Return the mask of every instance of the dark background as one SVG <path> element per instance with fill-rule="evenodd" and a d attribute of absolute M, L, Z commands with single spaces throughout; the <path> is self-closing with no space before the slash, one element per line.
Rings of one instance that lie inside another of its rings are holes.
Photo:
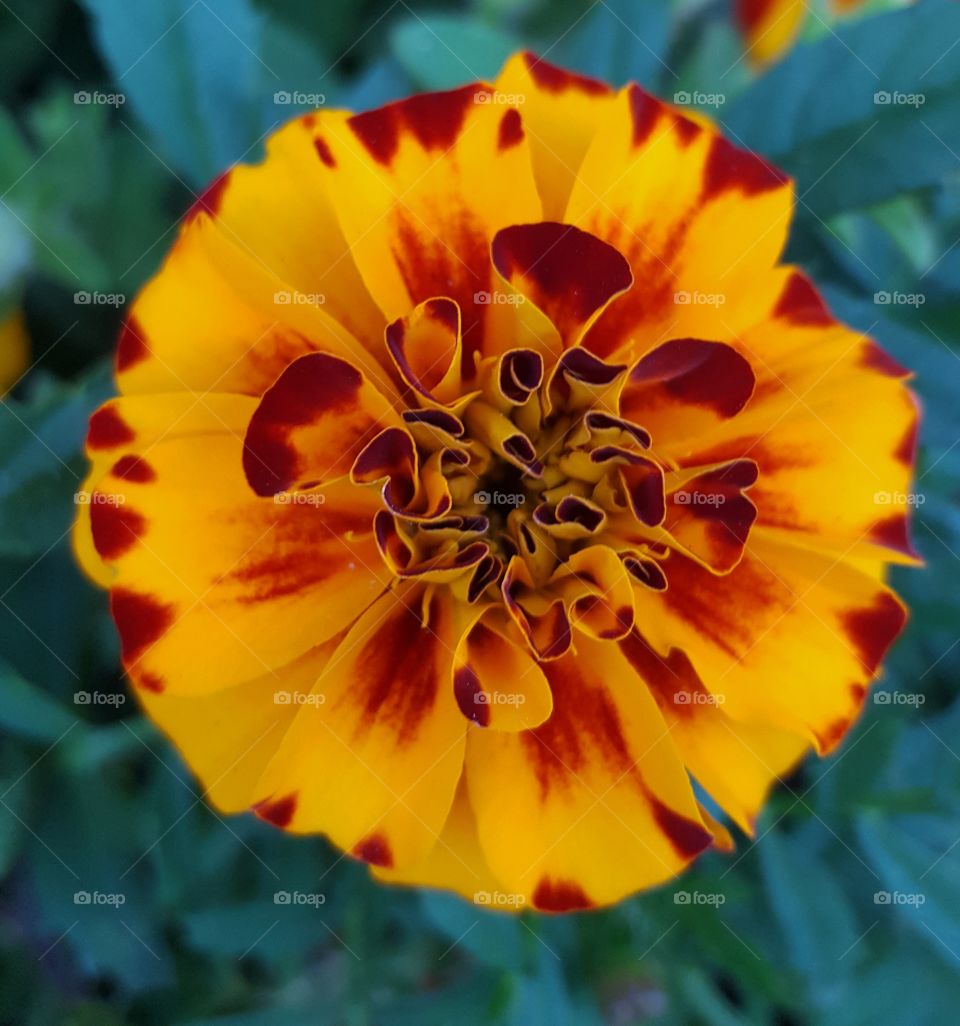
<path fill-rule="evenodd" d="M 843 22 L 813 3 L 801 46 L 763 78 L 745 59 L 726 4 L 648 0 L 493 0 L 440 4 L 280 0 L 5 0 L 0 5 L 0 322 L 23 315 L 31 345 L 29 368 L 0 408 L 0 984 L 0 1023 L 213 1026 L 416 1024 L 632 1024 L 900 1026 L 955 1022 L 960 999 L 960 705 L 958 701 L 960 493 L 960 5 L 930 0 L 897 12 L 881 1 Z M 274 93 L 322 93 L 327 106 L 367 107 L 410 92 L 494 75 L 506 55 L 522 45 L 618 84 L 634 77 L 666 98 L 700 92 L 731 138 L 768 156 L 797 176 L 799 198 L 790 254 L 814 275 L 837 312 L 915 370 L 925 411 L 913 533 L 927 567 L 894 575 L 913 616 L 861 721 L 831 760 L 809 762 L 775 790 L 754 843 L 740 836 L 735 856 L 710 855 L 676 883 L 599 913 L 562 917 L 496 916 L 445 895 L 381 888 L 318 839 L 289 839 L 247 816 L 223 819 L 207 806 L 172 746 L 142 717 L 121 678 L 105 599 L 72 566 L 68 533 L 83 467 L 81 446 L 87 415 L 111 391 L 109 357 L 124 307 L 158 265 L 196 191 L 235 159 L 256 160 L 263 136 L 296 111 Z M 323 895 L 313 906 L 276 905 L 279 891 Z M 912 104 L 877 103 L 876 92 L 923 95 Z M 123 95 L 115 104 L 79 102 L 82 92 Z M 82 691 L 111 697 L 108 704 L 77 703 Z"/>

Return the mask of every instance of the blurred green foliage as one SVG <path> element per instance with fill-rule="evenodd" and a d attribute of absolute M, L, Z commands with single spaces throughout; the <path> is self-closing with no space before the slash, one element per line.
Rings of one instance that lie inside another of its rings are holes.
<path fill-rule="evenodd" d="M 820 3 L 801 47 L 763 76 L 745 62 L 725 2 L 646 0 L 488 0 L 430 5 L 350 0 L 82 0 L 7 0 L 0 7 L 0 311 L 25 309 L 33 347 L 31 367 L 0 409 L 0 1024 L 154 1024 L 193 1026 L 509 1024 L 797 1024 L 925 1026 L 955 1021 L 960 999 L 960 642 L 960 506 L 960 5 L 938 0 L 895 11 L 873 2 L 862 19 L 836 25 Z M 742 837 L 733 857 L 709 856 L 679 882 L 608 911 L 581 916 L 505 918 L 444 895 L 379 888 L 319 840 L 286 838 L 246 816 L 224 820 L 207 805 L 175 752 L 138 712 L 121 679 L 105 600 L 73 568 L 68 539 L 85 419 L 111 388 L 108 362 L 123 306 L 85 304 L 76 294 L 95 291 L 129 299 L 159 262 L 193 193 L 231 161 L 257 159 L 264 136 L 295 109 L 274 103 L 275 92 L 323 93 L 328 105 L 370 106 L 414 90 L 446 87 L 495 73 L 506 54 L 523 45 L 615 83 L 636 79 L 669 99 L 681 91 L 724 97 L 710 109 L 732 138 L 772 158 L 797 177 L 799 199 L 790 255 L 813 274 L 842 318 L 873 335 L 912 369 L 925 412 L 914 532 L 927 569 L 895 575 L 914 615 L 866 715 L 832 760 L 806 764 L 773 795 L 754 845 Z M 322 905 L 276 905 L 277 891 L 323 894 Z M 877 102 L 881 92 L 924 95 L 923 105 Z M 882 303 L 877 293 L 922 295 L 922 304 Z M 108 705 L 78 704 L 78 693 L 113 695 Z M 76 894 L 122 895 L 123 904 L 86 902 Z M 123 100 L 82 103 L 91 92 Z"/>

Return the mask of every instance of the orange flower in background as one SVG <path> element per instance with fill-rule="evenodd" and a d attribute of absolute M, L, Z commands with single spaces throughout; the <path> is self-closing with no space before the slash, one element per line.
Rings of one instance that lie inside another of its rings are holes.
<path fill-rule="evenodd" d="M 196 201 L 164 266 L 134 302 L 117 349 L 118 396 L 93 414 L 88 440 L 91 502 L 81 508 L 74 542 L 83 565 L 109 592 L 126 670 L 148 714 L 168 733 L 222 811 L 248 810 L 292 833 L 323 833 L 386 881 L 446 887 L 484 903 L 559 911 L 602 905 L 675 876 L 705 849 L 733 843 L 694 795 L 692 778 L 747 835 L 771 785 L 809 749 L 829 753 L 848 730 L 906 611 L 882 581 L 887 563 L 913 563 L 900 496 L 909 489 L 917 415 L 901 369 L 870 340 L 836 321 L 802 272 L 778 264 L 792 212 L 793 186 L 776 168 L 632 85 L 617 92 L 521 53 L 508 62 L 496 83 L 413 97 L 364 114 L 323 111 L 297 118 L 271 138 L 262 165 L 233 167 Z"/>
<path fill-rule="evenodd" d="M 736 20 L 745 38 L 748 54 L 756 62 L 764 64 L 778 59 L 792 46 L 799 34 L 808 15 L 812 9 L 807 0 L 734 0 L 734 11 Z M 831 7 L 836 14 L 841 15 L 862 6 L 863 0 L 831 0 Z"/>
<path fill-rule="evenodd" d="M 29 339 L 23 313 L 18 308 L 0 319 L 0 396 L 8 391 L 18 380 L 26 370 L 29 357 Z"/>

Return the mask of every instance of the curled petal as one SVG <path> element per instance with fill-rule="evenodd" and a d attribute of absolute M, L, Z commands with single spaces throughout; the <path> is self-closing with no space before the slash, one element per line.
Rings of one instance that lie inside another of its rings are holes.
<path fill-rule="evenodd" d="M 666 517 L 662 526 L 680 546 L 718 573 L 727 573 L 739 562 L 748 536 L 757 516 L 757 508 L 743 492 L 757 482 L 758 466 L 753 460 L 743 459 L 706 470 L 668 486 Z"/>
<path fill-rule="evenodd" d="M 522 224 L 503 229 L 494 237 L 491 250 L 493 263 L 503 278 L 544 312 L 558 330 L 564 346 L 568 348 L 577 344 L 587 328 L 613 298 L 630 288 L 633 277 L 628 263 L 616 249 L 592 235 L 573 226 L 554 222 L 542 222 L 535 224 Z"/>
<path fill-rule="evenodd" d="M 265 496 L 311 487 L 347 474 L 356 456 L 371 438 L 387 425 L 396 422 L 397 417 L 391 406 L 354 366 L 326 353 L 312 353 L 295 360 L 265 393 L 251 419 L 244 442 L 243 465 L 247 479 L 255 494 Z"/>
<path fill-rule="evenodd" d="M 350 471 L 351 479 L 355 484 L 371 484 L 386 479 L 383 488 L 384 500 L 391 511 L 413 519 L 429 519 L 444 515 L 452 507 L 448 484 L 441 467 L 447 454 L 444 450 L 433 453 L 421 467 L 419 454 L 409 432 L 401 428 L 387 428 L 369 442 L 356 458 Z"/>
<path fill-rule="evenodd" d="M 648 429 L 657 443 L 668 440 L 672 443 L 707 432 L 717 424 L 737 415 L 748 402 L 754 390 L 754 375 L 748 361 L 727 344 L 691 339 L 674 339 L 647 353 L 630 371 L 620 396 L 620 414 Z"/>
<path fill-rule="evenodd" d="M 462 398 L 460 367 L 461 363 L 460 308 L 453 299 L 433 298 L 420 303 L 409 316 L 397 319 L 387 327 L 385 335 L 387 348 L 404 382 L 422 398 L 434 403 L 449 405 Z"/>

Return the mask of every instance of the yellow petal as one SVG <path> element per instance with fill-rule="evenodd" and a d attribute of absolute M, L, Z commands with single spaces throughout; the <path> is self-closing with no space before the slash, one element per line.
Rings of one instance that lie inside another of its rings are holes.
<path fill-rule="evenodd" d="M 473 730 L 468 737 L 467 775 L 481 843 L 490 865 L 507 892 L 523 895 L 528 903 L 543 911 L 566 911 L 615 901 L 636 890 L 668 880 L 714 840 L 709 830 L 703 825 L 686 774 L 652 697 L 629 680 L 632 674 L 615 645 L 578 636 L 577 653 L 542 665 L 553 689 L 554 707 L 550 720 L 536 730 L 515 734 Z"/>
<path fill-rule="evenodd" d="M 355 622 L 314 687 L 317 704 L 303 707 L 259 784 L 256 810 L 262 817 L 295 832 L 324 832 L 344 850 L 376 866 L 400 867 L 418 862 L 433 848 L 447 818 L 461 770 L 467 724 L 456 705 L 451 684 L 453 653 L 457 642 L 453 611 L 444 592 L 429 593 L 420 585 L 408 585 L 386 594 Z"/>

